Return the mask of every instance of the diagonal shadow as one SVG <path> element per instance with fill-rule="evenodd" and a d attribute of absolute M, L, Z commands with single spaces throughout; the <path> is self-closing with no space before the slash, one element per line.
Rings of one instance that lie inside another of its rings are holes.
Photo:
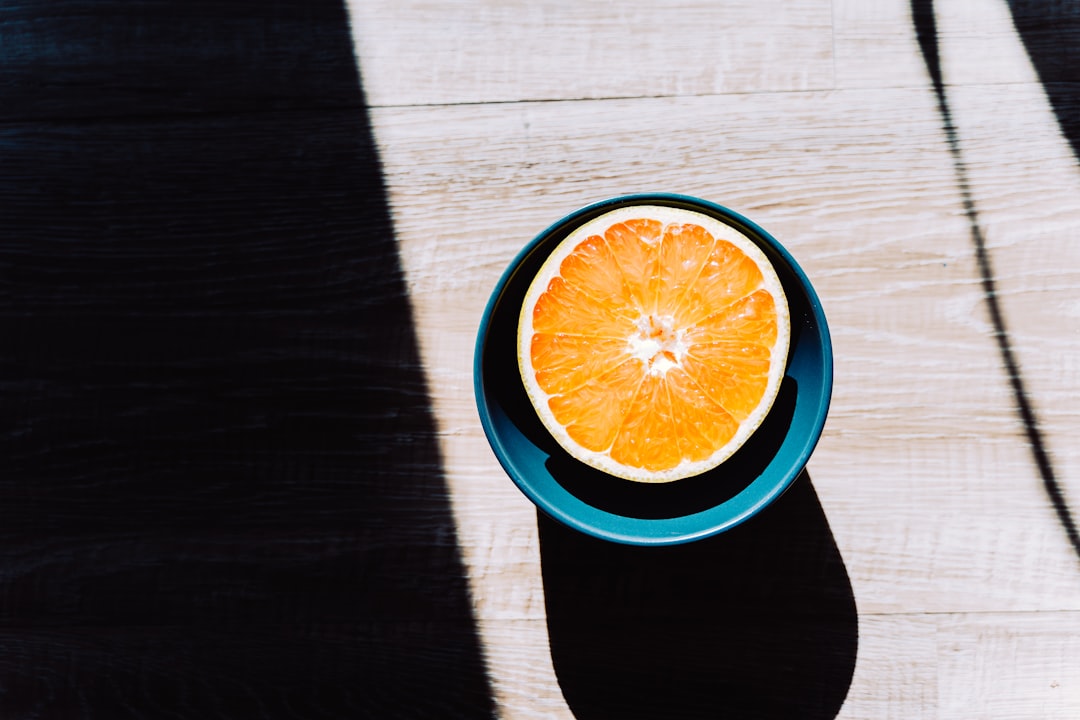
<path fill-rule="evenodd" d="M 1080 558 L 1080 532 L 1062 491 L 1046 447 L 1038 419 L 1025 387 L 1023 376 L 1014 351 L 997 291 L 995 274 L 982 232 L 956 127 L 954 123 L 942 74 L 933 0 L 911 0 L 912 15 L 920 48 L 930 76 L 955 170 L 990 316 L 995 329 L 994 335 L 1032 455 L 1048 497 L 1074 551 Z M 1032 18 L 1047 19 L 1049 5 L 1043 4 L 1043 13 L 1033 11 L 1041 3 L 1029 1 L 1012 3 L 1016 27 L 1046 28 L 1042 22 L 1032 22 Z M 1064 131 L 1073 133 L 1070 137 L 1075 152 L 1078 127 L 1075 105 L 1070 112 L 1067 102 L 1058 109 L 1058 103 L 1064 103 L 1062 93 L 1058 92 L 1058 101 L 1053 101 Z M 1035 61 L 1041 76 L 1056 66 L 1053 62 Z M 1079 11 L 1072 11 L 1074 22 L 1068 26 L 1074 34 L 1080 25 Z M 1030 54 L 1034 43 L 1025 39 Z"/>
<path fill-rule="evenodd" d="M 0 6 L 0 455 L 0 716 L 7 718 L 486 718 L 494 716 L 381 174 L 354 60 L 348 18 L 341 0 L 166 0 L 143 3 L 41 0 Z"/>
<path fill-rule="evenodd" d="M 1009 0 L 1013 23 L 1044 88 L 1055 113 L 1062 132 L 1070 143 L 1075 156 L 1080 160 L 1080 4 L 1058 0 Z"/>
<path fill-rule="evenodd" d="M 637 547 L 605 542 L 580 534 L 539 513 L 540 549 L 552 660 L 564 697 L 578 720 L 617 718 L 624 720 L 701 720 L 721 717 L 832 720 L 842 707 L 853 674 L 857 647 L 857 614 L 849 578 L 808 475 L 804 472 L 784 495 L 759 516 L 723 534 L 689 544 L 664 547 Z"/>

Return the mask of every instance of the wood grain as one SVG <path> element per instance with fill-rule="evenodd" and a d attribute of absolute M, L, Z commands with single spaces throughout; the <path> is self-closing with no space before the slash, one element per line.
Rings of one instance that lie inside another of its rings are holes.
<path fill-rule="evenodd" d="M 1068 718 L 1080 705 L 1080 686 L 1075 668 L 1080 667 L 1080 644 L 1076 630 L 1062 632 L 1063 628 L 1076 628 L 1076 617 L 1067 615 L 1051 616 L 1024 614 L 1020 616 L 984 615 L 951 617 L 941 623 L 939 630 L 940 677 L 943 717 L 969 717 L 974 716 L 1022 718 L 1053 717 Z M 974 684 L 968 691 L 957 692 L 959 676 Z M 1002 667 L 1014 669 L 1011 673 L 1001 672 Z"/>
<path fill-rule="evenodd" d="M 519 552 L 509 552 L 506 568 L 488 543 L 503 536 L 524 543 L 530 518 L 476 430 L 469 376 L 475 323 L 498 276 L 520 246 L 548 223 L 583 203 L 613 194 L 661 188 L 705 196 L 746 212 L 788 244 L 816 284 L 830 319 L 837 356 L 836 390 L 826 433 L 810 465 L 816 488 L 851 579 L 860 614 L 860 656 L 841 717 L 960 717 L 955 705 L 939 703 L 936 651 L 938 614 L 1043 611 L 1069 634 L 1080 591 L 1076 560 L 1038 479 L 997 353 L 952 161 L 931 90 L 924 86 L 833 92 L 418 108 L 380 108 L 373 115 L 427 366 L 439 379 L 432 391 L 464 546 L 480 617 L 507 612 L 504 577 L 514 576 L 535 609 L 537 591 Z M 1072 167 L 1053 135 L 1052 118 L 1015 99 L 1037 86 L 980 86 L 966 96 L 972 118 L 994 119 L 965 125 L 976 175 L 984 168 L 997 187 L 976 193 L 998 252 L 996 214 L 1012 218 L 1053 247 L 1061 247 L 1073 217 L 1069 190 L 1049 175 L 1034 183 L 1040 168 Z M 1023 266 L 1003 254 L 1003 287 L 1016 275 L 1061 279 L 1039 290 L 1044 309 L 1068 306 L 1072 281 L 1068 263 L 1050 272 L 1040 253 L 1027 250 Z M 1011 289 L 1003 299 L 1021 326 L 1019 343 L 1042 326 L 1047 349 L 1042 369 L 1054 364 L 1058 379 L 1072 367 L 1060 361 L 1062 319 L 1038 320 Z M 1032 174 L 1019 184 L 999 172 L 1002 133 L 1022 127 L 1048 128 L 1047 135 L 1030 132 L 1014 154 Z M 1035 401 L 1069 427 L 1072 403 L 1040 384 Z M 917 627 L 923 640 L 908 644 L 901 636 Z M 509 699 L 503 715 L 527 711 Z M 970 700 L 975 690 L 956 686 L 951 691 Z"/>
<path fill-rule="evenodd" d="M 350 1 L 348 7 L 354 23 L 358 58 L 364 70 L 366 92 L 373 106 L 504 102 L 513 101 L 806 90 L 832 87 L 831 3 L 821 0 L 775 0 L 765 3 L 742 0 L 725 3 L 721 10 L 713 2 L 677 0 L 621 2 L 616 6 L 601 2 L 486 2 L 482 0 L 445 4 L 422 1 Z"/>
<path fill-rule="evenodd" d="M 161 2 L 136 9 L 119 0 L 61 0 L 50 4 L 37 1 L 4 4 L 0 9 L 0 20 L 5 32 L 4 62 L 0 72 L 0 121 L 158 115 L 185 116 L 202 112 L 250 113 L 295 108 L 357 107 L 361 105 L 352 48 L 329 40 L 347 26 L 348 18 L 341 2 L 304 3 L 281 0 L 266 2 L 195 0 L 191 2 Z"/>

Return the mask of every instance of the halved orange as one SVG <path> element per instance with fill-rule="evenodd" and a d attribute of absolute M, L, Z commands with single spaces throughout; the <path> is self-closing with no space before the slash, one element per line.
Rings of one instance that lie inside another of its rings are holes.
<path fill-rule="evenodd" d="M 763 422 L 775 399 L 785 371 L 790 331 L 787 301 L 780 280 L 763 251 L 743 233 L 711 216 L 675 207 L 642 205 L 617 208 L 584 224 L 558 244 L 530 285 L 521 312 L 518 331 L 519 369 L 530 400 L 545 428 L 571 456 L 611 475 L 639 482 L 668 482 L 703 473 L 727 460 Z"/>

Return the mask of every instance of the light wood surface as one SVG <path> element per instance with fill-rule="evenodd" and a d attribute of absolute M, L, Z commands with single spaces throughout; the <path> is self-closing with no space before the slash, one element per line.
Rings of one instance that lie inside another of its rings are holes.
<path fill-rule="evenodd" d="M 943 77 L 960 145 L 952 154 L 907 1 L 797 0 L 758 2 L 429 2 L 356 0 L 349 5 L 355 43 L 406 275 L 472 602 L 497 708 L 502 718 L 572 718 L 552 666 L 536 512 L 505 476 L 484 439 L 472 393 L 472 355 L 479 316 L 500 274 L 521 247 L 550 222 L 593 200 L 635 191 L 672 191 L 705 197 L 751 216 L 788 246 L 816 286 L 830 322 L 837 363 L 832 411 L 808 470 L 851 584 L 858 619 L 858 650 L 841 718 L 1080 718 L 1080 561 L 1044 488 L 995 336 L 957 170 L 964 165 L 1013 349 L 1064 499 L 1075 514 L 1080 508 L 1080 209 L 1078 165 L 1011 21 L 1008 4 L 994 0 L 935 1 Z"/>

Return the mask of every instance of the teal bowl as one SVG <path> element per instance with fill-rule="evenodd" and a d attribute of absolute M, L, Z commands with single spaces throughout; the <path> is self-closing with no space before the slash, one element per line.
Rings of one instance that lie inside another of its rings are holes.
<path fill-rule="evenodd" d="M 515 258 L 496 285 L 481 320 L 474 356 L 474 387 L 480 419 L 489 443 L 503 468 L 524 495 L 549 516 L 588 535 L 613 542 L 652 546 L 685 543 L 716 535 L 751 518 L 783 494 L 803 470 L 820 437 L 831 400 L 833 369 L 831 341 L 824 312 L 810 281 L 787 250 L 759 226 L 725 207 L 697 198 L 672 194 L 640 194 L 617 197 L 592 204 L 566 216 L 533 239 Z M 669 483 L 643 484 L 612 477 L 570 457 L 547 432 L 532 407 L 517 369 L 517 330 L 519 314 L 527 288 L 549 254 L 576 227 L 615 208 L 643 204 L 671 206 L 708 214 L 738 229 L 760 246 L 775 267 L 787 296 L 791 321 L 791 339 L 786 372 L 773 407 L 761 426 L 734 455 L 710 472 Z"/>

